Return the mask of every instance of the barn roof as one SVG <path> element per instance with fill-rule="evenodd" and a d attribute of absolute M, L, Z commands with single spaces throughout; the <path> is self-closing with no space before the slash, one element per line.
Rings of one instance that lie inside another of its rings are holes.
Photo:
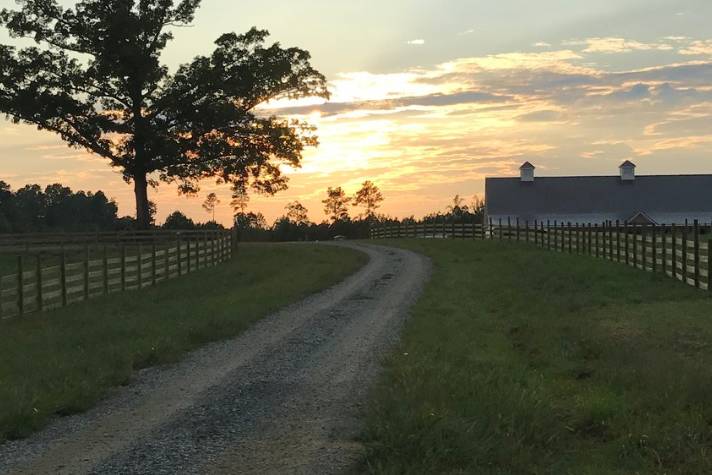
<path fill-rule="evenodd" d="M 486 202 L 488 215 L 529 215 L 554 214 L 569 215 L 599 213 L 617 214 L 627 218 L 639 212 L 658 213 L 712 212 L 712 175 L 653 175 L 651 176 L 637 176 L 634 181 L 624 182 L 617 176 L 545 177 L 537 177 L 534 182 L 523 182 L 518 178 L 486 178 Z"/>

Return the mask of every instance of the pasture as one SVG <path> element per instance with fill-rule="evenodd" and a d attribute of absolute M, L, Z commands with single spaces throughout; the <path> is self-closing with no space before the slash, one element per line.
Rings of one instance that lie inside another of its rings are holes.
<path fill-rule="evenodd" d="M 489 474 L 519 473 L 634 474 L 710 473 L 712 469 L 712 295 L 656 274 L 586 256 L 551 252 L 522 243 L 444 240 L 390 240 L 384 244 L 410 249 L 431 257 L 434 266 L 432 278 L 406 326 L 400 346 L 387 361 L 386 368 L 366 411 L 367 428 L 362 438 L 368 450 L 362 469 L 374 473 L 466 473 Z"/>
<path fill-rule="evenodd" d="M 0 322 L 0 439 L 24 437 L 41 427 L 53 416 L 70 414 L 86 410 L 114 386 L 128 384 L 135 370 L 149 366 L 174 362 L 187 352 L 209 342 L 234 337 L 260 318 L 307 295 L 329 286 L 349 275 L 365 263 L 367 257 L 359 252 L 341 248 L 309 245 L 241 245 L 237 256 L 229 262 L 128 294 L 118 293 L 54 310 Z"/>

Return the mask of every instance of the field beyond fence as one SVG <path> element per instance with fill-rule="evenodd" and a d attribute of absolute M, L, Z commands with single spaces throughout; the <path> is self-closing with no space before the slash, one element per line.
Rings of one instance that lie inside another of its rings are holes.
<path fill-rule="evenodd" d="M 371 239 L 429 238 L 434 239 L 485 239 L 528 243 L 549 250 L 591 256 L 625 264 L 650 272 L 659 272 L 698 288 L 712 291 L 710 280 L 710 257 L 712 249 L 712 226 L 701 226 L 696 222 L 691 225 L 677 226 L 603 224 L 589 224 L 583 225 L 540 223 L 522 225 L 518 223 L 490 224 L 456 223 L 399 224 L 376 226 L 371 229 Z"/>
<path fill-rule="evenodd" d="M 7 318 L 60 307 L 92 298 L 124 291 L 140 289 L 224 262 L 232 257 L 234 242 L 230 231 L 163 231 L 106 233 L 0 235 L 1 266 L 0 270 L 0 318 Z"/>

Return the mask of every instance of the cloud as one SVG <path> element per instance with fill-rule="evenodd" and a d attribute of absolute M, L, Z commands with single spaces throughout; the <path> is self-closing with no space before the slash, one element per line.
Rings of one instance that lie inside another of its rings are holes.
<path fill-rule="evenodd" d="M 693 55 L 712 56 L 712 40 L 708 40 L 704 41 L 695 41 L 690 44 L 686 47 L 680 50 L 680 53 L 684 55 Z"/>
<path fill-rule="evenodd" d="M 464 31 L 459 32 L 458 35 L 461 36 L 469 35 L 475 33 L 475 28 L 471 28 Z"/>
<path fill-rule="evenodd" d="M 594 37 L 581 40 L 569 40 L 562 43 L 566 46 L 586 46 L 582 51 L 585 53 L 625 53 L 635 51 L 657 50 L 662 51 L 674 50 L 673 46 L 666 43 L 645 43 L 634 40 L 626 39 L 618 37 Z"/>
<path fill-rule="evenodd" d="M 407 44 L 410 45 L 420 46 L 425 44 L 427 42 L 423 39 L 413 39 L 415 40 L 411 40 L 407 41 Z"/>
<path fill-rule="evenodd" d="M 544 42 L 537 42 L 533 44 L 534 47 L 541 48 L 548 48 L 552 46 L 550 43 Z"/>

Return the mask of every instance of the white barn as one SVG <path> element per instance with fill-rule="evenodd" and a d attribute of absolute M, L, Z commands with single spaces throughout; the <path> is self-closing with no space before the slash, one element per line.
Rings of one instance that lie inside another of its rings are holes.
<path fill-rule="evenodd" d="M 487 178 L 485 186 L 486 217 L 496 224 L 500 221 L 539 223 L 554 222 L 562 223 L 597 224 L 612 222 L 635 224 L 658 224 L 662 225 L 691 223 L 697 219 L 701 225 L 712 222 L 712 175 L 659 175 L 635 176 L 636 165 L 627 160 L 619 168 L 619 175 L 612 176 L 535 177 L 535 166 L 528 162 L 522 164 L 520 177 L 500 178 Z"/>

